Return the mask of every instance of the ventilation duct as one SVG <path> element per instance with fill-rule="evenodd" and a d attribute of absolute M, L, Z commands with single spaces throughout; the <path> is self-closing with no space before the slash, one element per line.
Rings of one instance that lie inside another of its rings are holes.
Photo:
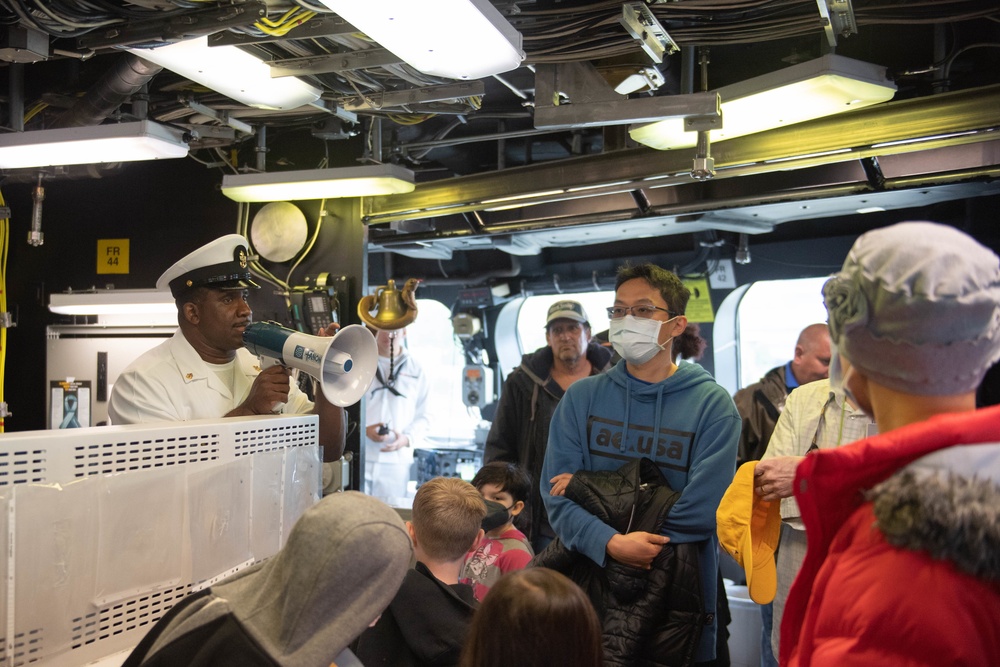
<path fill-rule="evenodd" d="M 110 116 L 117 108 L 158 74 L 163 68 L 130 54 L 124 54 L 106 74 L 82 97 L 53 124 L 52 129 L 98 125 Z"/>

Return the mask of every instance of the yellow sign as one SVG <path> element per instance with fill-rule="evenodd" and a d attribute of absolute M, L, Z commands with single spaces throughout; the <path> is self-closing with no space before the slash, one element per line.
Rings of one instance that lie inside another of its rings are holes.
<path fill-rule="evenodd" d="M 97 274 L 129 274 L 129 239 L 98 239 L 97 244 Z"/>
<path fill-rule="evenodd" d="M 686 310 L 686 316 L 689 322 L 704 323 L 709 323 L 714 322 L 714 313 L 711 301 L 709 287 L 707 279 L 700 279 L 696 280 L 687 280 L 683 281 L 684 285 L 690 290 L 691 294 Z"/>

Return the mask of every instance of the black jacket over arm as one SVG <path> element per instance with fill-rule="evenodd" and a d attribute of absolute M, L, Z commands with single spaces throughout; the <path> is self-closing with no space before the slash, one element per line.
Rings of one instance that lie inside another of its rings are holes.
<path fill-rule="evenodd" d="M 666 544 L 653 562 L 651 571 L 635 568 L 610 559 L 603 568 L 584 555 L 569 550 L 557 539 L 530 563 L 556 570 L 568 575 L 587 592 L 602 622 L 605 666 L 676 667 L 692 663 L 703 626 L 710 621 L 703 613 L 697 543 Z M 671 489 L 654 463 L 645 457 L 628 463 L 616 471 L 578 471 L 566 489 L 566 496 L 623 534 L 638 530 L 658 534 L 667 514 L 681 494 Z"/>

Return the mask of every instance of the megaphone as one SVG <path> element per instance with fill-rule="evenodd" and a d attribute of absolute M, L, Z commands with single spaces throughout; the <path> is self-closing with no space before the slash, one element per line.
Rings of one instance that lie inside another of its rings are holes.
<path fill-rule="evenodd" d="M 343 407 L 356 403 L 367 391 L 374 379 L 377 368 L 378 347 L 373 334 L 363 325 L 348 325 L 331 337 L 319 337 L 292 330 L 272 322 L 256 322 L 248 325 L 243 332 L 243 345 L 252 353 L 262 358 L 262 366 L 276 363 L 301 370 L 318 380 L 322 392 L 330 403 Z"/>

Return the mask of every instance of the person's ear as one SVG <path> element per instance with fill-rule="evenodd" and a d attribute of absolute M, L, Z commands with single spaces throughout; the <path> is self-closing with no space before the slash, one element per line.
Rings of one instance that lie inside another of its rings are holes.
<path fill-rule="evenodd" d="M 200 312 L 197 304 L 189 301 L 184 304 L 181 311 L 184 320 L 193 325 L 197 325 L 200 321 Z"/>
<path fill-rule="evenodd" d="M 482 542 L 485 536 L 485 531 L 480 528 L 477 534 L 471 545 L 467 551 L 471 551 L 478 548 Z"/>
<path fill-rule="evenodd" d="M 525 504 L 523 501 L 516 501 L 512 506 L 510 512 L 512 517 L 517 516 L 524 510 Z"/>
<path fill-rule="evenodd" d="M 417 539 L 416 534 L 411 521 L 406 521 L 405 523 L 408 534 L 415 549 L 417 545 Z"/>

